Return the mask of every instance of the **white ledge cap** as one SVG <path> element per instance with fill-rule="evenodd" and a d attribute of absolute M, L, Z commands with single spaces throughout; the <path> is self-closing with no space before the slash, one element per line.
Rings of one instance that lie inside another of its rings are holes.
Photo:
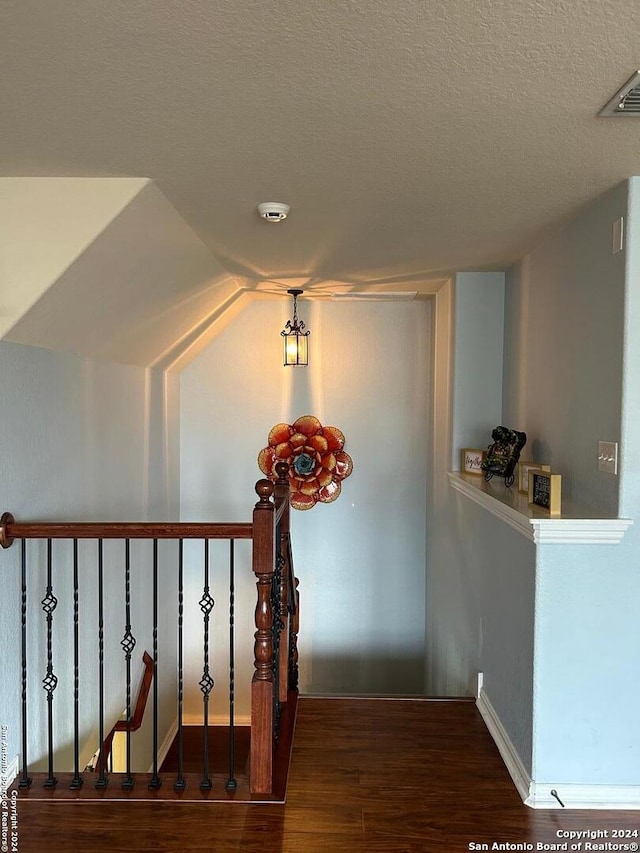
<path fill-rule="evenodd" d="M 482 476 L 453 472 L 448 474 L 451 486 L 457 491 L 487 510 L 536 544 L 619 544 L 633 521 L 619 518 L 565 516 L 553 517 L 545 516 L 544 511 L 529 506 L 527 497 L 512 487 L 508 490 L 501 481 L 487 483 Z"/>

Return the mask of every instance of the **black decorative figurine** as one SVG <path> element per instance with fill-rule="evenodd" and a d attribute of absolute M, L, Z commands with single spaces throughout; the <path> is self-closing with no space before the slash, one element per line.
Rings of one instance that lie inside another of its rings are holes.
<path fill-rule="evenodd" d="M 492 432 L 493 443 L 489 447 L 484 459 L 480 465 L 485 474 L 485 480 L 489 481 L 495 474 L 504 477 L 506 486 L 510 487 L 515 479 L 514 471 L 522 449 L 526 443 L 527 438 L 525 433 L 509 429 L 503 426 L 497 426 Z"/>

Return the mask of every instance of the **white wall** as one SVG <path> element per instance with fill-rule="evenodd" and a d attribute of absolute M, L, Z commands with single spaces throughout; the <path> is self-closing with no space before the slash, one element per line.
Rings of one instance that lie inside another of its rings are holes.
<path fill-rule="evenodd" d="M 572 461 L 577 448 L 583 448 L 587 458 L 568 470 L 574 496 L 589 504 L 615 511 L 620 490 L 620 515 L 637 521 L 618 547 L 545 547 L 540 549 L 536 598 L 535 719 L 537 735 L 534 752 L 535 775 L 542 781 L 566 778 L 579 783 L 640 785 L 640 754 L 634 710 L 640 701 L 640 689 L 636 675 L 640 658 L 640 624 L 638 620 L 640 531 L 637 527 L 640 510 L 640 430 L 637 417 L 640 395 L 638 306 L 640 293 L 640 212 L 637 202 L 639 178 L 633 178 L 606 194 L 558 235 L 546 250 L 542 246 L 533 269 L 545 269 L 544 279 L 531 278 L 529 300 L 536 311 L 538 291 L 544 294 L 548 275 L 563 272 L 566 291 L 580 297 L 581 339 L 570 338 L 572 350 L 563 356 L 558 340 L 548 357 L 566 362 L 563 370 L 545 377 L 548 399 L 569 398 L 574 415 L 569 435 L 561 436 L 563 414 L 549 414 L 549 429 L 559 459 Z M 620 479 L 596 472 L 594 444 L 609 435 L 620 442 Z M 625 216 L 626 249 L 617 255 L 611 255 L 611 224 L 620 216 Z M 565 307 L 557 323 L 568 322 L 577 312 L 563 296 L 556 297 Z M 576 256 L 571 266 L 559 261 L 562 244 L 568 245 Z M 542 384 L 538 366 L 530 364 L 531 382 Z"/>
<path fill-rule="evenodd" d="M 554 470 L 563 475 L 562 494 L 602 513 L 618 513 L 618 481 L 612 476 L 597 473 L 597 440 L 620 441 L 625 297 L 625 252 L 611 253 L 613 221 L 627 213 L 627 186 L 622 183 L 598 200 L 509 271 L 506 294 L 505 381 L 504 417 L 508 420 L 525 424 L 528 437 L 527 452 L 538 462 L 551 464 Z"/>
<path fill-rule="evenodd" d="M 58 353 L 4 342 L 0 346 L 0 440 L 4 449 L 2 467 L 2 509 L 11 511 L 18 520 L 161 520 L 178 517 L 178 386 L 175 378 L 138 368 L 91 361 L 66 353 Z M 54 542 L 54 593 L 60 601 L 54 615 L 53 670 L 61 680 L 55 692 L 54 713 L 58 766 L 70 768 L 72 757 L 72 615 L 73 609 L 71 547 L 65 540 Z M 0 617 L 3 686 L 0 721 L 9 726 L 9 756 L 20 751 L 20 543 L 1 553 L 4 593 Z M 83 763 L 97 747 L 97 580 L 95 542 L 80 542 L 81 734 Z M 39 602 L 44 595 L 46 543 L 33 541 L 28 548 L 29 644 L 30 761 L 41 759 L 46 751 L 46 702 L 41 683 L 46 665 L 46 630 Z M 121 546 L 105 542 L 106 731 L 124 709 L 123 654 L 119 644 L 124 632 L 124 587 Z M 150 568 L 134 558 L 132 581 L 133 632 L 137 639 L 134 671 L 138 671 L 143 650 L 152 646 L 149 600 Z M 165 732 L 174 717 L 175 631 L 163 631 L 161 650 L 166 685 L 161 688 L 160 724 Z M 134 737 L 134 756 L 140 769 L 150 766 L 148 724 L 145 733 Z M 174 618 L 174 601 L 161 603 L 161 620 L 169 625 Z M 141 553 L 150 543 L 134 543 L 133 555 Z M 169 569 L 162 568 L 163 589 L 167 586 Z"/>
<path fill-rule="evenodd" d="M 624 313 L 624 339 L 622 373 L 621 452 L 619 499 L 619 512 L 621 516 L 636 516 L 640 508 L 640 478 L 638 474 L 640 467 L 640 428 L 638 416 L 640 409 L 640 372 L 638 368 L 640 359 L 640 178 L 634 177 L 628 181 L 627 214 L 627 243 L 625 251 L 625 273 L 626 279 Z"/>
<path fill-rule="evenodd" d="M 485 449 L 491 441 L 491 433 L 501 420 L 504 325 L 504 298 L 505 280 L 504 273 L 459 273 L 455 276 L 453 369 L 455 378 L 453 388 L 453 401 L 452 470 L 460 470 L 460 448 Z"/>
<path fill-rule="evenodd" d="M 572 499 L 596 512 L 637 518 L 639 509 L 640 433 L 637 424 L 637 404 L 640 397 L 638 314 L 640 223 L 636 199 L 638 178 L 611 190 L 551 237 L 508 273 L 505 350 L 505 420 L 517 419 L 528 433 L 536 461 L 549 462 L 563 477 L 563 499 Z M 640 658 L 640 629 L 637 617 L 640 583 L 638 568 L 639 531 L 632 528 L 618 546 L 541 545 L 527 571 L 529 592 L 531 573 L 535 573 L 535 633 L 533 671 L 533 727 L 532 778 L 541 784 L 640 785 L 640 750 L 633 711 L 640 699 L 637 675 Z M 620 441 L 620 478 L 597 473 L 597 439 Z M 614 255 L 611 251 L 612 223 L 622 215 L 626 220 L 626 251 Z M 485 688 L 494 702 L 496 675 L 485 661 Z M 522 593 L 514 588 L 503 604 L 507 608 L 520 607 Z M 497 531 L 493 550 L 505 550 L 509 533 Z M 500 713 L 514 744 L 518 742 L 518 728 Z"/>
<path fill-rule="evenodd" d="M 640 690 L 635 676 L 640 658 L 640 632 L 636 605 L 640 595 L 640 578 L 637 570 L 640 532 L 632 528 L 619 546 L 533 545 L 476 505 L 443 489 L 437 524 L 431 525 L 427 595 L 430 611 L 452 613 L 448 624 L 429 618 L 430 692 L 471 683 L 476 670 L 484 672 L 484 690 L 528 773 L 539 785 L 640 785 L 640 752 L 632 710 L 640 700 Z M 506 286 L 502 422 L 528 432 L 527 458 L 550 463 L 563 477 L 563 497 L 584 505 L 593 512 L 636 518 L 640 507 L 640 429 L 637 424 L 640 384 L 637 366 L 640 355 L 640 219 L 637 178 L 599 198 L 508 272 Z M 464 400 L 468 376 L 459 373 L 471 364 L 460 360 L 459 344 L 466 339 L 481 359 L 487 344 L 461 335 L 460 300 L 454 316 L 455 357 L 451 397 Z M 597 473 L 597 440 L 620 441 L 620 478 Z M 451 435 L 470 435 L 477 427 L 472 412 L 455 405 Z M 625 216 L 626 251 L 611 254 L 612 223 Z"/>
<path fill-rule="evenodd" d="M 125 179 L 94 179 L 87 184 L 79 179 L 19 179 L 15 193 L 3 199 L 4 182 L 0 178 L 0 216 L 12 224 L 3 242 L 0 236 L 0 269 L 18 255 L 21 263 L 8 264 L 9 282 L 21 284 L 10 289 L 13 298 L 18 291 L 21 313 L 4 337 L 13 342 L 72 352 L 86 357 L 147 367 L 168 367 L 201 332 L 241 294 L 238 287 L 196 234 L 152 182 L 136 180 L 137 195 L 118 208 L 106 208 L 105 196 L 109 200 Z M 91 193 L 101 202 L 92 204 L 104 215 L 100 220 L 86 203 L 91 215 L 81 207 Z M 34 278 L 39 289 L 26 303 Z M 31 247 L 45 243 L 43 257 Z M 50 182 L 58 189 L 52 201 Z M 61 233 L 51 233 L 54 222 Z M 0 287 L 0 303 L 5 310 L 3 295 Z M 38 227 L 46 233 L 47 241 L 38 231 Z M 107 220 L 103 207 L 111 214 Z M 42 219 L 33 215 L 34 208 Z M 88 233 L 88 222 L 94 230 Z"/>
<path fill-rule="evenodd" d="M 427 619 L 427 692 L 432 695 L 473 695 L 482 656 L 482 618 L 490 632 L 498 631 L 502 620 L 494 620 L 495 607 L 491 606 L 490 616 L 485 613 L 486 596 L 481 595 L 481 579 L 493 586 L 484 576 L 506 565 L 499 560 L 495 567 L 493 552 L 485 558 L 481 549 L 476 548 L 470 520 L 460 515 L 457 501 L 449 486 L 446 471 L 459 469 L 461 447 L 485 448 L 491 442 L 491 431 L 501 420 L 504 275 L 499 273 L 465 273 L 456 275 L 449 285 L 438 293 L 435 405 L 440 448 L 434 455 L 434 472 L 428 522 Z M 449 407 L 451 411 L 450 423 L 441 417 Z M 438 469 L 439 459 L 445 453 L 447 463 Z M 448 432 L 450 443 L 443 442 L 443 432 Z M 447 363 L 451 366 L 452 374 L 447 374 Z"/>
<path fill-rule="evenodd" d="M 324 424 L 338 426 L 346 435 L 346 449 L 354 460 L 354 471 L 337 502 L 291 515 L 296 567 L 301 586 L 301 689 L 306 692 L 349 693 L 419 693 L 423 690 L 425 550 L 430 329 L 429 302 L 381 304 L 299 302 L 299 313 L 311 330 L 309 368 L 293 369 L 282 367 L 280 332 L 291 309 L 289 301 L 256 301 L 181 374 L 181 518 L 248 520 L 254 500 L 253 484 L 261 475 L 255 460 L 274 424 L 314 413 Z M 255 589 L 247 554 L 243 567 L 242 593 L 253 619 Z M 195 590 L 201 584 L 200 563 L 193 567 Z M 196 715 L 202 703 L 195 693 L 190 707 Z M 196 625 L 202 620 L 194 604 L 191 622 Z M 245 663 L 252 663 L 251 643 L 245 650 Z M 199 649 L 196 630 L 190 648 Z"/>
<path fill-rule="evenodd" d="M 483 672 L 483 687 L 527 770 L 531 771 L 533 723 L 534 620 L 536 587 L 535 545 L 477 505 L 456 492 L 455 501 L 457 555 L 464 586 L 463 607 L 453 618 L 467 627 L 459 642 L 463 650 L 471 649 L 469 676 L 472 687 L 476 672 Z"/>
<path fill-rule="evenodd" d="M 544 546 L 540 548 L 536 581 L 536 615 L 534 681 L 534 779 L 540 782 L 640 786 L 640 746 L 637 735 L 637 709 L 640 697 L 637 675 L 640 658 L 640 633 L 637 603 L 640 599 L 640 576 L 638 569 L 640 537 L 633 527 L 618 546 Z"/>
<path fill-rule="evenodd" d="M 4 335 L 86 249 L 96 237 L 132 200 L 149 183 L 147 178 L 1 177 L 0 182 L 0 335 Z"/>

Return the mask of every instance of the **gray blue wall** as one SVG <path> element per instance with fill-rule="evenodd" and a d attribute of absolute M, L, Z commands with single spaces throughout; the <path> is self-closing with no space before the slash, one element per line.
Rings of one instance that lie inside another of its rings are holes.
<path fill-rule="evenodd" d="M 0 344 L 0 442 L 2 446 L 1 511 L 12 511 L 17 521 L 160 520 L 178 517 L 178 389 L 176 380 L 159 372 L 86 359 L 73 355 L 4 342 Z M 53 666 L 59 682 L 53 697 L 58 767 L 72 769 L 73 705 L 73 620 L 72 553 L 69 541 L 54 541 L 53 591 L 58 600 L 53 623 Z M 0 640 L 3 690 L 0 702 L 0 722 L 8 727 L 8 761 L 21 751 L 20 656 L 20 542 L 1 554 L 3 598 L 0 610 Z M 96 542 L 80 542 L 80 643 L 82 656 L 80 718 L 81 761 L 83 766 L 100 743 L 97 729 L 98 649 Z M 43 541 L 30 543 L 28 550 L 30 762 L 39 762 L 46 753 L 46 698 L 41 682 L 46 670 L 46 629 L 39 603 L 46 591 L 46 549 Z M 122 543 L 118 554 L 113 543 L 105 543 L 105 726 L 107 732 L 125 707 L 124 657 L 120 645 L 125 625 Z M 175 605 L 167 598 L 160 603 L 161 621 L 170 628 L 159 635 L 163 673 L 160 714 L 161 739 L 175 718 L 175 647 Z M 132 571 L 132 606 L 134 633 L 138 641 L 132 667 L 137 684 L 143 650 L 152 648 L 151 614 L 149 609 L 150 561 L 143 573 L 140 569 Z M 151 762 L 150 727 L 132 739 L 134 767 L 147 771 Z"/>
<path fill-rule="evenodd" d="M 281 330 L 291 309 L 290 302 L 260 300 L 250 303 L 237 322 L 225 329 L 181 374 L 181 517 L 247 519 L 251 509 L 254 483 L 262 475 L 255 461 L 273 426 L 309 413 L 344 432 L 354 467 L 337 500 L 306 511 L 292 510 L 292 535 L 301 596 L 300 673 L 301 690 L 317 693 L 422 693 L 424 680 L 427 445 L 429 438 L 430 302 L 300 302 L 299 313 L 311 330 L 309 366 L 303 370 L 282 367 Z M 238 583 L 247 585 L 246 593 L 255 598 L 255 584 L 249 568 L 249 575 L 238 570 Z M 249 645 L 237 659 L 245 672 L 253 663 L 253 649 Z M 199 639 L 192 627 L 185 642 L 196 660 Z M 187 709 L 195 709 L 199 696 L 187 694 Z M 190 567 L 189 582 L 197 583 L 197 567 Z M 190 620 L 193 627 L 201 621 L 196 611 Z M 239 703 L 246 710 L 247 696 L 241 695 Z"/>
<path fill-rule="evenodd" d="M 472 684 L 475 669 L 484 672 L 484 689 L 528 773 L 538 783 L 602 785 L 640 784 L 640 748 L 634 720 L 640 697 L 640 621 L 637 614 L 640 597 L 640 530 L 631 529 L 620 545 L 535 545 L 457 493 L 441 518 L 430 553 L 427 587 L 430 613 L 451 610 L 452 625 L 432 629 L 432 692 L 443 686 Z M 550 463 L 563 477 L 563 499 L 584 505 L 587 513 L 636 518 L 640 507 L 640 370 L 640 215 L 637 178 L 604 194 L 507 272 L 505 295 L 503 402 L 499 421 L 527 432 L 529 440 L 524 457 Z M 597 440 L 620 441 L 620 477 L 597 472 Z M 454 405 L 453 435 L 467 440 L 487 417 Z M 454 401 L 469 379 L 460 375 L 460 310 L 455 311 Z M 612 224 L 625 216 L 626 251 L 612 254 Z M 486 356 L 486 345 L 476 345 L 482 361 Z M 459 448 L 451 447 L 454 463 Z"/>

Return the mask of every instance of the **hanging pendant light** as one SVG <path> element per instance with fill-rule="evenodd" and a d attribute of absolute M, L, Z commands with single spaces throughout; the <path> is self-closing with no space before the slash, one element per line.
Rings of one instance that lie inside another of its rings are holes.
<path fill-rule="evenodd" d="M 297 318 L 297 297 L 303 293 L 303 290 L 297 289 L 291 289 L 286 292 L 293 296 L 293 320 L 288 320 L 281 334 L 284 341 L 284 366 L 308 366 L 308 338 L 310 331 L 305 331 L 305 323 Z"/>

